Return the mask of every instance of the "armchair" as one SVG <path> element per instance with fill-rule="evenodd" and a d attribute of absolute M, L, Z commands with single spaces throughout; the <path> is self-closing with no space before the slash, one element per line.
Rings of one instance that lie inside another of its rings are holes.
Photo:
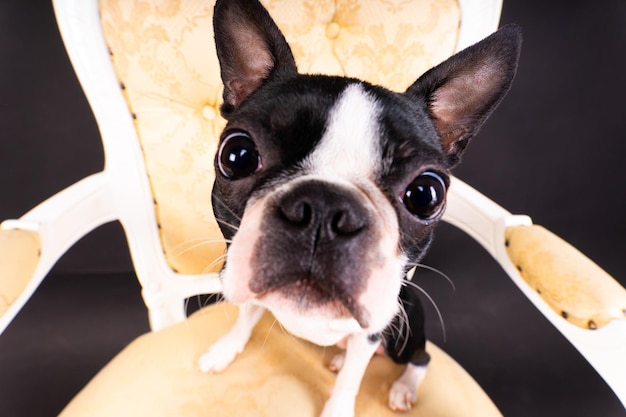
<path fill-rule="evenodd" d="M 227 327 L 214 316 L 235 316 L 227 307 L 204 312 L 184 323 L 184 300 L 192 295 L 220 292 L 215 273 L 223 246 L 204 242 L 221 239 L 208 205 L 212 146 L 209 138 L 197 136 L 200 130 L 216 133 L 223 123 L 216 112 L 220 90 L 208 27 L 188 32 L 171 18 L 176 12 L 193 13 L 198 27 L 210 17 L 210 7 L 195 7 L 199 2 L 181 2 L 182 10 L 167 5 L 142 8 L 115 1 L 55 1 L 58 21 L 70 56 L 96 116 L 104 143 L 107 161 L 104 171 L 80 182 L 38 206 L 20 219 L 2 222 L 0 237 L 0 287 L 5 303 L 0 325 L 1 331 L 17 313 L 57 259 L 79 238 L 102 223 L 119 220 L 124 226 L 153 330 L 113 361 L 67 409 L 67 416 L 89 403 L 99 411 L 110 410 L 112 396 L 100 396 L 109 391 L 106 380 L 130 363 L 138 363 L 134 352 L 148 350 L 156 337 L 176 344 L 155 355 L 176 359 L 180 338 L 165 335 L 182 331 L 191 340 L 181 343 L 188 348 L 196 343 L 205 347 Z M 625 372 L 616 365 L 619 352 L 624 352 L 624 290 L 607 276 L 601 279 L 605 286 L 599 297 L 614 304 L 580 312 L 575 306 L 589 306 L 588 299 L 576 304 L 553 295 L 581 275 L 577 268 L 565 275 L 561 265 L 554 269 L 567 277 L 546 284 L 538 295 L 536 265 L 547 261 L 529 257 L 527 237 L 518 235 L 532 229 L 539 240 L 554 239 L 530 224 L 529 218 L 512 216 L 457 180 L 452 187 L 447 219 L 477 239 L 503 266 L 506 272 L 547 318 L 586 355 L 624 402 Z M 407 82 L 401 75 L 412 78 L 457 50 L 483 37 L 498 25 L 499 2 L 484 2 L 475 10 L 463 2 L 446 4 L 445 17 L 428 45 L 438 44 L 437 53 L 428 51 L 426 59 L 411 61 L 423 67 L 394 72 L 371 64 L 386 61 L 377 55 L 366 43 L 357 45 L 364 54 L 360 62 L 347 49 L 364 36 L 374 42 L 388 40 L 390 35 L 349 21 L 353 13 L 320 16 L 309 25 L 291 20 L 303 13 L 277 8 L 276 18 L 292 25 L 293 38 L 304 37 L 299 63 L 301 70 L 343 71 L 399 89 Z M 568 251 L 570 258 L 584 259 L 572 249 L 561 250 L 562 243 L 557 241 L 540 252 L 553 259 Z M 192 49 L 213 73 L 196 72 L 198 62 L 186 62 Z M 191 82 L 182 86 L 168 76 L 186 69 Z M 581 261 L 590 272 L 585 277 L 604 275 L 587 261 Z M 589 293 L 577 289 L 586 283 L 580 281 L 569 289 L 582 297 Z M 156 58 L 148 74 L 142 73 L 144 61 Z M 585 327 L 598 327 L 595 331 L 579 328 L 564 319 L 564 315 Z M 477 400 L 477 408 L 494 412 L 487 401 Z M 280 339 L 266 350 L 278 349 L 289 341 Z M 458 368 L 446 361 L 444 374 Z M 201 196 L 196 204 L 189 203 L 188 195 Z M 186 372 L 183 378 L 203 386 Z M 479 388 L 469 398 L 483 398 Z M 152 22 L 158 17 L 167 30 Z M 200 41 L 201 53 L 191 46 Z M 403 52 L 420 50 L 415 44 Z M 525 271 L 533 272 L 528 280 L 523 279 Z M 306 7 L 306 2 L 292 2 L 299 7 Z M 462 387 L 474 387 L 470 382 L 462 382 Z M 621 314 L 621 320 L 605 323 Z M 514 261 L 508 257 L 506 240 Z M 455 33 L 460 19 L 462 31 Z M 194 355 L 189 351 L 183 362 Z M 98 6 L 103 17 L 98 21 Z"/>

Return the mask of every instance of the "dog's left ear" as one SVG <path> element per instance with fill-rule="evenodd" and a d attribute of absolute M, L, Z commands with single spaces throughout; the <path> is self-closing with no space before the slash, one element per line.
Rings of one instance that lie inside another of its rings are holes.
<path fill-rule="evenodd" d="M 485 120 L 496 107 L 509 90 L 517 69 L 521 45 L 521 29 L 514 25 L 508 25 L 476 44 L 460 52 L 424 74 L 411 86 L 407 89 L 406 94 L 414 99 L 423 101 L 433 120 L 442 142 L 443 147 L 448 156 L 448 162 L 450 166 L 457 164 L 464 149 Z"/>
<path fill-rule="evenodd" d="M 215 5 L 213 21 L 217 56 L 220 63 L 221 76 L 224 84 L 224 104 L 221 111 L 225 117 L 243 102 L 250 94 L 272 78 L 282 76 L 289 76 L 297 74 L 296 64 L 292 52 L 283 35 L 264 7 L 256 0 L 218 0 Z"/>

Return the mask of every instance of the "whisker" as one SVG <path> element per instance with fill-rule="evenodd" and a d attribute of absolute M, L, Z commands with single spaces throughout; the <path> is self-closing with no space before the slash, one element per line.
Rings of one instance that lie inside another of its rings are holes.
<path fill-rule="evenodd" d="M 403 341 L 402 345 L 399 350 L 399 353 L 402 353 L 407 346 L 411 331 L 408 314 L 401 300 L 399 299 L 400 310 L 400 314 L 397 327 L 395 329 L 399 335 L 403 336 Z M 397 346 L 398 339 L 396 339 L 396 348 Z"/>
<path fill-rule="evenodd" d="M 443 318 L 441 312 L 433 298 L 422 288 L 418 285 L 411 281 L 405 279 L 403 281 L 403 285 L 407 285 L 412 287 L 416 289 L 422 293 L 430 302 L 433 306 L 439 318 L 440 323 L 442 328 L 444 344 L 447 340 L 446 330 Z"/>
<path fill-rule="evenodd" d="M 191 239 L 187 241 L 179 243 L 171 248 L 172 252 L 175 252 L 180 250 L 185 246 L 190 244 L 194 244 L 200 242 L 202 242 L 206 239 L 202 238 L 197 238 L 195 239 Z"/>
<path fill-rule="evenodd" d="M 223 294 L 221 293 L 215 293 L 211 294 L 207 294 L 203 302 L 200 295 L 198 295 L 199 304 L 201 308 L 203 308 L 211 304 L 217 303 L 223 301 L 224 299 Z M 214 301 L 211 300 L 214 299 Z"/>
<path fill-rule="evenodd" d="M 440 270 L 431 266 L 425 265 L 427 264 L 417 263 L 409 263 L 406 265 L 410 266 L 424 269 L 435 273 L 444 278 L 450 285 L 454 291 L 456 291 L 456 287 L 452 279 L 446 274 Z"/>
<path fill-rule="evenodd" d="M 280 321 L 276 320 L 274 321 L 277 323 L 278 323 L 280 328 L 283 332 L 285 334 L 294 342 L 297 343 L 299 343 L 299 339 L 298 339 L 284 327 Z"/>
<path fill-rule="evenodd" d="M 214 196 L 213 195 L 212 200 L 213 202 L 217 202 L 218 203 L 228 211 L 236 220 L 241 221 L 241 217 L 234 212 L 227 204 L 218 197 Z"/>
<path fill-rule="evenodd" d="M 223 254 L 214 259 L 211 263 L 202 270 L 202 273 L 207 273 L 210 271 L 217 265 L 225 259 L 226 259 L 227 255 L 228 254 Z"/>
<path fill-rule="evenodd" d="M 220 219 L 216 219 L 216 222 L 225 226 L 231 229 L 236 232 L 239 230 L 239 226 L 233 224 Z"/>
<path fill-rule="evenodd" d="M 267 341 L 275 325 L 278 321 L 275 318 L 267 332 L 262 344 L 261 349 L 261 351 L 265 348 Z"/>
<path fill-rule="evenodd" d="M 220 293 L 210 293 L 206 294 L 197 294 L 193 296 L 186 298 L 184 302 L 184 306 L 186 317 L 188 317 L 197 312 L 210 305 L 219 303 L 223 299 L 223 295 Z M 194 299 L 196 303 L 192 303 Z"/>
<path fill-rule="evenodd" d="M 175 246 L 168 255 L 168 257 L 173 258 L 179 257 L 188 252 L 200 247 L 210 245 L 217 244 L 230 243 L 230 240 L 224 239 L 203 239 L 199 238 L 197 239 L 193 239 L 186 242 L 181 243 Z M 189 247 L 183 247 L 186 245 L 190 245 Z"/>
<path fill-rule="evenodd" d="M 189 306 L 190 298 L 186 298 L 184 301 L 184 311 L 186 319 L 184 320 L 185 324 L 185 327 L 189 326 L 188 320 L 187 320 L 189 317 L 188 310 L 189 312 Z"/>
<path fill-rule="evenodd" d="M 399 311 L 398 315 L 398 319 L 399 323 L 396 323 L 395 320 L 389 323 L 387 327 L 381 333 L 391 336 L 395 342 L 395 346 L 397 347 L 398 341 L 398 336 L 402 336 L 404 326 L 405 316 L 401 317 L 402 313 L 406 313 L 404 310 L 403 306 L 399 301 L 399 306 L 401 311 Z"/>

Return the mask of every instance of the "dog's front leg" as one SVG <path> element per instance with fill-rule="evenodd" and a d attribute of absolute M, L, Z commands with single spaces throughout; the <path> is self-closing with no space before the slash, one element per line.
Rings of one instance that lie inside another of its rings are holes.
<path fill-rule="evenodd" d="M 324 407 L 321 417 L 350 417 L 354 416 L 355 400 L 359 390 L 364 373 L 370 361 L 380 344 L 380 338 L 371 338 L 367 334 L 361 333 L 349 336 L 347 342 L 345 356 L 342 366 L 337 376 L 336 381 L 330 396 Z"/>
<path fill-rule="evenodd" d="M 228 333 L 220 339 L 213 345 L 209 349 L 199 360 L 198 364 L 201 371 L 206 373 L 219 372 L 225 369 L 244 348 L 250 338 L 252 330 L 259 321 L 265 310 L 263 307 L 249 303 L 240 306 L 238 317 L 234 325 Z"/>

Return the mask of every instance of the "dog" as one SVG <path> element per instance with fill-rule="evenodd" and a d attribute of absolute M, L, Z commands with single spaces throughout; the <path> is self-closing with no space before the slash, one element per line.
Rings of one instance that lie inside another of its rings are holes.
<path fill-rule="evenodd" d="M 407 368 L 389 390 L 389 406 L 403 412 L 415 404 L 418 386 L 425 375 L 430 355 L 425 351 L 424 314 L 417 294 L 409 287 L 407 273 L 422 259 L 432 241 L 434 229 L 445 210 L 450 169 L 458 163 L 466 145 L 508 91 L 516 72 L 521 44 L 521 30 L 515 25 L 505 26 L 482 41 L 462 51 L 419 77 L 405 92 L 399 93 L 354 78 L 299 74 L 290 47 L 270 15 L 257 0 L 217 0 L 214 11 L 214 35 L 224 89 L 221 113 L 228 122 L 222 133 L 215 160 L 216 177 L 212 193 L 213 210 L 228 246 L 221 277 L 224 299 L 241 307 L 234 327 L 199 359 L 199 368 L 205 372 L 219 372 L 226 368 L 244 348 L 254 327 L 266 309 L 292 334 L 321 346 L 344 345 L 345 353 L 331 360 L 331 368 L 338 371 L 334 387 L 322 411 L 322 417 L 353 417 L 355 400 L 365 368 L 378 349 Z"/>

